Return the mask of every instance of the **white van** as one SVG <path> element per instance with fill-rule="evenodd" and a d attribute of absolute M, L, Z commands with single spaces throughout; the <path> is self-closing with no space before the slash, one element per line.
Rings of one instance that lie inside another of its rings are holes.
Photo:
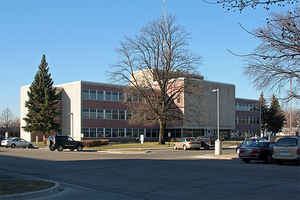
<path fill-rule="evenodd" d="M 288 136 L 290 137 L 285 137 L 281 138 L 274 144 L 273 149 L 273 156 L 272 154 L 273 159 L 279 163 L 280 163 L 283 161 L 300 161 L 300 137 L 296 136 Z"/>

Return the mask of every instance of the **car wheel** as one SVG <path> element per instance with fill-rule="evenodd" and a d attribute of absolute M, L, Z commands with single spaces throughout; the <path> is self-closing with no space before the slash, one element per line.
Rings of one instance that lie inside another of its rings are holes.
<path fill-rule="evenodd" d="M 248 159 L 243 159 L 242 158 L 243 162 L 247 163 L 250 163 L 250 160 Z"/>
<path fill-rule="evenodd" d="M 63 151 L 63 146 L 61 145 L 60 146 L 59 145 L 57 149 L 59 150 L 57 151 Z"/>
<path fill-rule="evenodd" d="M 271 155 L 267 155 L 266 160 L 265 158 L 265 163 L 268 164 L 272 163 L 272 156 Z"/>
<path fill-rule="evenodd" d="M 177 150 L 177 146 L 175 144 L 173 147 L 174 150 Z"/>
<path fill-rule="evenodd" d="M 49 146 L 50 151 L 55 151 L 55 149 L 54 145 L 50 145 L 52 146 Z"/>
<path fill-rule="evenodd" d="M 17 146 L 15 144 L 11 144 L 11 148 L 15 148 Z"/>
<path fill-rule="evenodd" d="M 210 150 L 209 145 L 205 144 L 204 147 L 205 150 L 209 150 L 209 148 Z"/>
<path fill-rule="evenodd" d="M 77 148 L 77 151 L 82 151 L 83 149 L 83 148 L 80 144 Z"/>
<path fill-rule="evenodd" d="M 183 148 L 184 151 L 188 150 L 187 149 L 186 145 L 184 145 Z"/>
<path fill-rule="evenodd" d="M 282 160 L 276 160 L 276 163 L 280 165 L 282 165 L 283 164 Z"/>

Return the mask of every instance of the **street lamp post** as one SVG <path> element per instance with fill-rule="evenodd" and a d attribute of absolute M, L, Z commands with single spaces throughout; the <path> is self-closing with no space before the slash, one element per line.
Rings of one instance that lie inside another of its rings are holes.
<path fill-rule="evenodd" d="M 219 129 L 220 125 L 220 113 L 219 109 L 220 105 L 220 101 L 219 88 L 215 88 L 217 89 L 213 89 L 212 92 L 216 92 L 217 96 L 217 140 L 215 142 L 215 155 L 221 155 L 222 153 L 222 144 L 220 138 L 220 133 Z"/>

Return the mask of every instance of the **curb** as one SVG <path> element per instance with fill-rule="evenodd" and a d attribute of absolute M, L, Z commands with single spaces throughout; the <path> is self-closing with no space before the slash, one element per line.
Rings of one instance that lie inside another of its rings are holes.
<path fill-rule="evenodd" d="M 197 158 L 202 159 L 217 160 L 231 160 L 236 159 L 239 157 L 233 156 L 220 156 L 204 155 L 200 155 L 198 156 L 197 157 Z"/>
<path fill-rule="evenodd" d="M 40 179 L 32 179 L 35 180 L 39 180 L 53 183 L 56 184 L 52 187 L 46 189 L 30 192 L 21 193 L 17 194 L 4 195 L 0 195 L 0 199 L 3 200 L 27 200 L 39 197 L 48 196 L 46 195 L 52 194 L 56 192 L 60 192 L 64 190 L 62 186 L 58 182 L 50 180 Z"/>

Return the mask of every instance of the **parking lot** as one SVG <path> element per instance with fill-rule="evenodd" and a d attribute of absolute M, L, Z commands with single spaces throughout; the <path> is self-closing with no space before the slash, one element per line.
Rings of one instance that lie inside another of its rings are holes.
<path fill-rule="evenodd" d="M 170 150 L 154 150 L 150 152 L 137 151 L 123 154 L 119 152 L 112 153 L 104 152 L 73 152 L 69 151 L 57 152 L 51 152 L 46 149 L 20 149 L 0 148 L 0 160 L 2 172 L 8 171 L 57 181 L 63 184 L 67 189 L 54 199 L 94 199 L 185 199 L 199 197 L 199 199 L 297 199 L 300 191 L 300 165 L 282 165 L 258 163 L 245 164 L 237 159 L 225 160 L 203 159 L 201 155 L 213 154 L 213 150 L 176 151 Z M 50 197 L 39 199 L 52 199 Z"/>
<path fill-rule="evenodd" d="M 129 149 L 121 150 L 110 150 L 97 152 L 92 150 L 85 150 L 81 152 L 65 150 L 62 152 L 55 151 L 53 152 L 49 151 L 48 148 L 34 149 L 30 149 L 16 148 L 16 149 L 0 147 L 1 155 L 10 155 L 20 157 L 24 157 L 45 160 L 61 161 L 66 160 L 82 160 L 105 159 L 151 159 L 172 160 L 176 160 L 180 159 L 184 160 L 189 159 L 196 159 L 201 157 L 201 156 L 214 154 L 214 150 L 189 150 L 185 151 L 181 150 L 163 149 L 143 150 L 137 149 L 127 150 Z M 222 151 L 226 154 L 235 155 L 233 148 Z"/>

